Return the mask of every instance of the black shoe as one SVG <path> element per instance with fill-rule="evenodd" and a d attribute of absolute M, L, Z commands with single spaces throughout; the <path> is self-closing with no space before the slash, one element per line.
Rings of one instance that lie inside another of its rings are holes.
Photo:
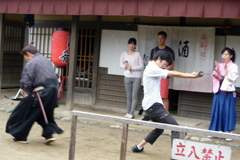
<path fill-rule="evenodd" d="M 141 108 L 138 113 L 138 115 L 142 115 L 143 111 L 144 111 L 143 108 Z"/>
<path fill-rule="evenodd" d="M 24 144 L 28 143 L 27 140 L 28 139 L 21 139 L 13 138 L 13 141 L 16 142 Z"/>
<path fill-rule="evenodd" d="M 151 120 L 150 119 L 146 114 L 142 120 L 147 121 Z"/>
<path fill-rule="evenodd" d="M 135 152 L 141 152 L 145 149 L 144 148 L 143 146 L 141 150 L 138 149 L 137 145 L 136 145 L 132 147 L 132 151 Z"/>

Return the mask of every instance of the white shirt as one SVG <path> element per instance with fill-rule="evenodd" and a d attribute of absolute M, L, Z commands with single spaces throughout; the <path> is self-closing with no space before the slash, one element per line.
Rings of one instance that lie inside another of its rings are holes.
<path fill-rule="evenodd" d="M 120 67 L 124 69 L 125 69 L 124 74 L 125 77 L 137 78 L 141 78 L 142 76 L 143 63 L 141 55 L 139 52 L 135 52 L 135 53 L 131 55 L 127 54 L 127 52 L 123 52 L 121 55 L 120 60 Z M 132 68 L 132 72 L 129 72 L 131 71 L 127 69 L 124 63 L 126 62 L 124 61 L 128 61 L 128 63 L 131 67 Z"/>
<path fill-rule="evenodd" d="M 149 62 L 149 63 L 144 71 L 143 75 L 143 79 L 144 97 L 142 102 L 142 106 L 144 110 L 146 110 L 151 107 L 154 103 L 159 103 L 163 104 L 162 97 L 161 99 L 160 92 L 160 82 L 161 78 L 162 78 L 166 79 L 169 71 L 167 70 L 162 69 L 153 62 Z"/>
<path fill-rule="evenodd" d="M 234 84 L 239 75 L 238 71 L 238 67 L 237 65 L 233 63 L 228 69 L 228 75 L 226 76 L 225 77 L 222 84 L 220 89 L 223 91 L 234 91 L 236 90 Z"/>

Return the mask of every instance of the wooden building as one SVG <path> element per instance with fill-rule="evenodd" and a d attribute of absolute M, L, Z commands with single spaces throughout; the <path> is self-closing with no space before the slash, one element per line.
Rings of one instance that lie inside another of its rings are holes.
<path fill-rule="evenodd" d="M 224 36 L 229 35 L 240 36 L 240 2 L 232 0 L 212 0 L 208 1 L 204 0 L 167 0 L 132 0 L 128 1 L 124 0 L 65 0 L 59 1 L 55 0 L 49 1 L 41 0 L 37 1 L 23 0 L 9 0 L 7 1 L 0 1 L 0 46 L 1 50 L 0 59 L 1 63 L 0 72 L 0 80 L 1 88 L 8 88 L 19 87 L 19 82 L 21 70 L 23 66 L 23 58 L 17 53 L 21 48 L 31 40 L 35 41 L 35 45 L 44 56 L 50 58 L 51 37 L 52 33 L 60 27 L 68 28 L 71 33 L 71 45 L 70 62 L 68 66 L 62 71 L 62 75 L 68 76 L 64 101 L 70 111 L 73 107 L 73 103 L 102 107 L 126 108 L 126 96 L 124 88 L 123 76 L 112 75 L 108 74 L 108 68 L 99 67 L 101 35 L 103 29 L 114 30 L 118 30 L 137 31 L 137 25 L 141 24 L 148 25 L 183 26 L 211 26 L 216 27 L 216 35 Z M 170 101 L 172 109 L 177 109 L 177 113 L 181 116 L 202 118 L 203 119 L 210 119 L 212 97 L 213 95 L 209 93 L 200 93 L 184 91 L 172 91 L 170 93 Z M 29 28 L 23 25 L 23 14 L 35 14 L 35 23 L 33 27 Z M 138 110 L 141 106 L 141 100 L 143 95 L 142 90 L 139 93 L 139 99 Z M 240 122 L 240 103 L 238 102 L 237 106 L 238 118 L 238 122 Z"/>

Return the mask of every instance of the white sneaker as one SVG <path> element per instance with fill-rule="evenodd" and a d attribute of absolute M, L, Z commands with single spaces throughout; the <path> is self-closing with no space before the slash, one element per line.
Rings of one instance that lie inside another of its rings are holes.
<path fill-rule="evenodd" d="M 57 140 L 55 139 L 57 138 L 52 138 L 54 137 L 47 139 L 46 139 L 45 143 L 49 145 L 51 143 Z"/>
<path fill-rule="evenodd" d="M 125 116 L 127 119 L 129 116 L 128 112 Z"/>
<path fill-rule="evenodd" d="M 213 136 L 206 136 L 209 138 L 213 138 Z"/>
<path fill-rule="evenodd" d="M 133 119 L 135 117 L 133 115 L 129 114 L 128 117 L 129 119 Z"/>
<path fill-rule="evenodd" d="M 229 138 L 226 138 L 227 139 L 225 140 L 229 142 L 233 140 Z M 232 134 L 234 133 L 232 132 L 228 132 Z"/>

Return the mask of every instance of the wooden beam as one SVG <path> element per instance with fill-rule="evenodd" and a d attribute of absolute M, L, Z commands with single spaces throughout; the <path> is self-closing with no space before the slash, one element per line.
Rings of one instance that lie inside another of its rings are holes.
<path fill-rule="evenodd" d="M 97 18 L 95 34 L 94 43 L 94 48 L 93 59 L 94 57 L 93 64 L 93 68 L 92 85 L 92 104 L 91 102 L 92 107 L 94 107 L 96 103 L 97 96 L 98 78 L 99 59 L 100 51 L 101 34 L 101 27 L 100 29 L 101 21 L 101 16 L 98 16 Z"/>
<path fill-rule="evenodd" d="M 77 121 L 77 116 L 72 115 L 71 128 L 70 144 L 69 151 L 69 160 L 74 160 L 75 154 L 75 149 L 76 137 Z"/>
<path fill-rule="evenodd" d="M 4 14 L 1 13 L 0 16 L 0 92 L 1 94 L 2 80 L 2 68 L 3 66 L 2 67 L 3 61 L 3 53 L 4 49 L 3 51 L 4 41 Z"/>
<path fill-rule="evenodd" d="M 76 135 L 77 120 L 77 116 L 87 117 L 88 118 L 104 120 L 108 121 L 115 122 L 123 123 L 123 129 L 122 134 L 121 145 L 120 160 L 125 160 L 126 158 L 127 136 L 128 138 L 128 128 L 129 124 L 139 125 L 149 127 L 165 129 L 177 131 L 182 132 L 180 136 L 180 138 L 184 139 L 185 137 L 185 133 L 190 133 L 203 135 L 207 135 L 215 137 L 224 138 L 229 138 L 237 140 L 240 140 L 240 135 L 236 134 L 227 133 L 208 130 L 201 129 L 191 128 L 184 126 L 180 126 L 161 123 L 144 121 L 140 120 L 130 119 L 128 119 L 120 117 L 105 115 L 86 112 L 78 111 L 72 111 L 72 118 L 71 135 L 69 153 L 69 160 L 74 160 L 75 149 Z"/>
<path fill-rule="evenodd" d="M 172 130 L 180 132 L 196 134 L 203 135 L 211 136 L 215 137 L 228 138 L 238 140 L 240 140 L 240 135 L 238 134 L 234 134 L 222 132 L 208 130 L 204 129 L 190 128 L 191 127 L 173 125 L 161 123 L 146 121 L 131 119 L 124 118 L 120 117 L 105 115 L 92 113 L 79 111 L 72 111 L 72 115 L 96 119 L 104 120 L 113 122 L 124 123 L 128 124 L 137 125 L 155 128 L 159 128 L 168 130 Z"/>
<path fill-rule="evenodd" d="M 121 142 L 120 158 L 120 160 L 125 160 L 126 158 L 127 143 L 128 135 L 128 129 L 129 125 L 125 123 L 123 123 L 122 135 Z"/>
<path fill-rule="evenodd" d="M 98 26 L 96 26 L 96 21 L 79 21 L 78 24 L 83 29 L 98 29 L 98 28 L 102 29 L 119 30 L 133 30 L 133 27 L 127 23 L 125 22 L 102 22 L 100 23 L 100 27 Z M 65 22 L 59 21 L 35 21 L 34 27 L 58 27 L 63 25 L 64 26 L 68 28 L 70 28 L 71 21 L 63 21 Z M 97 20 L 98 23 L 99 20 Z M 99 17 L 101 17 L 100 15 Z M 100 18 L 96 18 L 98 19 Z"/>
<path fill-rule="evenodd" d="M 68 110 L 72 110 L 73 109 L 74 101 L 74 92 L 76 80 L 76 63 L 78 46 L 78 42 L 79 28 L 78 26 L 79 16 L 73 16 L 72 20 L 71 33 L 70 51 L 69 69 L 67 83 L 68 83 L 67 86 L 68 88 L 67 93 L 66 106 Z"/>
<path fill-rule="evenodd" d="M 180 26 L 185 26 L 186 24 L 186 18 L 184 17 L 180 17 Z"/>

